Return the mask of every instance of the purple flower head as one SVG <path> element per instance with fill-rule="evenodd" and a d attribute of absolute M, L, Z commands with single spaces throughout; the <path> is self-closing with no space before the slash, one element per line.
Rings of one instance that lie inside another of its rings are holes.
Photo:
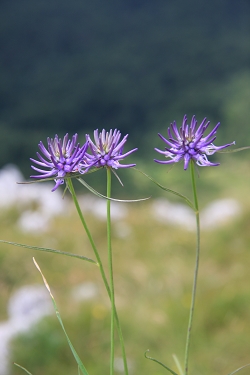
<path fill-rule="evenodd" d="M 82 160 L 85 154 L 88 147 L 88 141 L 81 147 L 77 140 L 78 135 L 76 134 L 72 137 L 72 141 L 68 139 L 68 134 L 66 134 L 63 139 L 63 142 L 56 134 L 54 139 L 47 138 L 48 148 L 46 149 L 44 145 L 40 140 L 38 146 L 43 156 L 38 152 L 36 153 L 39 160 L 37 160 L 30 158 L 31 161 L 40 166 L 49 170 L 40 169 L 34 166 L 30 167 L 41 174 L 39 175 L 33 175 L 29 177 L 34 178 L 40 179 L 49 178 L 55 176 L 55 185 L 51 192 L 56 190 L 59 186 L 64 183 L 64 178 L 67 174 L 77 172 L 83 173 L 79 169 L 79 164 Z"/>
<path fill-rule="evenodd" d="M 116 169 L 121 168 L 127 168 L 134 167 L 136 164 L 120 164 L 120 161 L 138 149 L 136 148 L 123 154 L 123 147 L 127 140 L 128 134 L 120 141 L 121 133 L 116 128 L 113 132 L 112 128 L 108 133 L 103 129 L 101 133 L 98 134 L 98 128 L 94 132 L 94 138 L 95 144 L 91 139 L 89 135 L 86 135 L 87 142 L 89 143 L 89 148 L 91 153 L 86 153 L 82 165 L 83 168 L 88 168 L 94 167 L 98 168 L 103 167 L 108 167 Z"/>
<path fill-rule="evenodd" d="M 220 125 L 219 122 L 208 135 L 204 136 L 204 134 L 210 123 L 205 117 L 198 127 L 195 116 L 193 116 L 190 125 L 187 124 L 187 116 L 185 115 L 183 119 L 183 123 L 179 130 L 178 130 L 175 120 L 168 129 L 168 140 L 164 138 L 161 134 L 158 134 L 161 139 L 170 147 L 166 147 L 164 151 L 155 148 L 156 151 L 171 159 L 164 161 L 154 159 L 155 162 L 162 164 L 169 164 L 178 162 L 182 159 L 184 159 L 184 170 L 187 170 L 190 160 L 194 160 L 198 166 L 218 166 L 220 163 L 213 163 L 208 160 L 207 155 L 212 155 L 218 151 L 236 143 L 234 142 L 221 146 L 216 147 L 213 142 L 216 138 L 216 132 Z"/>

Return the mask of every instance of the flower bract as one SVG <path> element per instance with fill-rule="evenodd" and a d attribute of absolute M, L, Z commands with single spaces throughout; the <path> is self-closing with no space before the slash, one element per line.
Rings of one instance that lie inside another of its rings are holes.
<path fill-rule="evenodd" d="M 102 132 L 98 133 L 98 128 L 94 132 L 94 143 L 91 139 L 89 135 L 86 135 L 87 142 L 89 143 L 89 147 L 90 153 L 86 153 L 84 157 L 84 161 L 81 166 L 84 168 L 97 167 L 95 168 L 105 167 L 109 167 L 114 169 L 123 168 L 127 168 L 134 167 L 136 164 L 120 164 L 120 161 L 131 154 L 137 150 L 136 148 L 123 154 L 124 143 L 125 144 L 127 140 L 128 134 L 121 139 L 121 133 L 116 128 L 113 132 L 112 128 L 108 133 L 103 128 Z"/>
<path fill-rule="evenodd" d="M 64 179 L 67 174 L 76 172 L 84 173 L 79 170 L 79 164 L 82 160 L 85 154 L 88 147 L 88 141 L 82 147 L 77 141 L 78 136 L 79 135 L 75 134 L 70 141 L 67 133 L 62 140 L 56 134 L 54 139 L 50 138 L 47 138 L 48 147 L 46 149 L 43 142 L 39 142 L 38 146 L 41 153 L 37 152 L 37 156 L 39 160 L 37 160 L 30 158 L 31 161 L 37 165 L 46 169 L 41 169 L 37 167 L 32 165 L 31 168 L 41 174 L 29 176 L 32 178 L 43 179 L 52 177 L 56 177 L 55 180 L 55 185 L 52 191 L 55 191 L 60 185 L 64 183 Z"/>
<path fill-rule="evenodd" d="M 154 159 L 155 162 L 162 164 L 169 164 L 178 162 L 183 159 L 184 161 L 184 170 L 187 170 L 190 160 L 194 160 L 198 166 L 218 166 L 220 163 L 211 163 L 206 156 L 211 155 L 220 150 L 235 144 L 234 142 L 220 146 L 215 146 L 213 143 L 216 138 L 216 133 L 221 123 L 218 123 L 208 135 L 204 135 L 204 134 L 210 123 L 205 117 L 199 126 L 194 115 L 189 126 L 187 122 L 187 117 L 185 114 L 182 125 L 179 130 L 178 130 L 175 120 L 168 129 L 168 140 L 160 134 L 157 135 L 169 146 L 162 150 L 155 148 L 156 151 L 165 156 L 168 160 L 158 160 Z"/>

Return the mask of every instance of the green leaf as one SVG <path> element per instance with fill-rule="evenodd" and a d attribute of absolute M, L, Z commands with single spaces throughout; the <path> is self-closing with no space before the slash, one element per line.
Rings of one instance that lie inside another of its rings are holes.
<path fill-rule="evenodd" d="M 23 244 L 13 242 L 2 240 L 0 240 L 0 243 L 3 243 L 19 247 L 21 247 L 34 250 L 37 251 L 41 251 L 48 252 L 61 255 L 67 256 L 71 257 L 76 258 L 87 261 L 91 263 L 98 265 L 98 263 L 90 258 L 88 258 L 84 256 L 79 255 L 66 252 L 52 249 L 48 248 L 39 247 Z"/>
<path fill-rule="evenodd" d="M 35 260 L 33 257 L 34 264 L 40 273 L 43 279 L 43 281 L 51 297 L 56 314 L 57 318 L 66 337 L 68 344 L 77 363 L 79 368 L 81 371 L 83 375 L 89 375 L 79 356 L 78 355 L 71 342 L 63 324 L 59 311 L 57 307 L 56 302 L 51 292 L 49 285 L 42 272 L 39 266 Z"/>
<path fill-rule="evenodd" d="M 172 370 L 164 364 L 158 360 L 154 358 L 147 356 L 147 354 L 146 353 L 150 351 L 148 350 L 147 350 L 144 355 L 146 356 L 144 357 L 159 364 L 166 369 L 173 375 L 178 375 L 177 373 Z"/>

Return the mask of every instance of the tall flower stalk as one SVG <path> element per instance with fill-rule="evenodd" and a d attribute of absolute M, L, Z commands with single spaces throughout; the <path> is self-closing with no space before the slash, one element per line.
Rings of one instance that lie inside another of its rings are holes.
<path fill-rule="evenodd" d="M 200 222 L 199 209 L 197 192 L 195 176 L 195 167 L 194 162 L 195 161 L 191 160 L 190 166 L 192 185 L 194 201 L 194 205 L 196 218 L 196 253 L 195 264 L 193 284 L 192 290 L 192 294 L 188 325 L 186 342 L 185 353 L 185 360 L 184 365 L 185 371 L 185 375 L 188 375 L 189 355 L 189 351 L 191 335 L 193 320 L 195 304 L 196 296 L 197 285 L 199 265 L 200 253 Z"/>
<path fill-rule="evenodd" d="M 114 283 L 113 272 L 113 258 L 112 254 L 111 233 L 111 200 L 110 202 L 111 194 L 111 169 L 106 167 L 107 173 L 107 228 L 107 236 L 108 258 L 109 268 L 110 288 L 111 310 L 111 338 L 110 343 L 111 341 L 110 363 L 110 375 L 114 375 L 114 331 L 115 313 L 116 309 L 115 304 Z"/>
<path fill-rule="evenodd" d="M 78 134 L 73 135 L 72 141 L 68 139 L 67 133 L 62 140 L 56 135 L 54 139 L 47 138 L 48 147 L 47 150 L 41 141 L 38 145 L 39 149 L 44 156 L 37 152 L 38 160 L 31 159 L 31 161 L 44 169 L 42 169 L 32 166 L 32 169 L 41 174 L 32 176 L 32 178 L 41 179 L 55 178 L 55 185 L 52 191 L 54 191 L 62 184 L 66 181 L 66 186 L 70 192 L 80 219 L 85 230 L 97 260 L 103 281 L 111 302 L 111 343 L 110 366 L 110 375 L 114 375 L 114 342 L 115 324 L 116 322 L 122 352 L 125 375 L 128 375 L 128 369 L 124 342 L 121 328 L 115 304 L 115 298 L 113 276 L 113 269 L 111 239 L 111 221 L 110 210 L 111 188 L 111 170 L 121 168 L 131 168 L 136 164 L 121 164 L 119 162 L 138 149 L 131 150 L 126 153 L 123 153 L 124 146 L 127 140 L 128 134 L 121 139 L 121 133 L 117 129 L 107 132 L 103 129 L 99 135 L 98 130 L 94 130 L 94 136 L 95 144 L 91 139 L 89 135 L 86 135 L 86 142 L 82 147 L 77 141 Z M 109 282 L 108 282 L 100 256 L 85 220 L 76 195 L 72 181 L 73 175 L 84 174 L 92 168 L 98 169 L 106 167 L 107 173 L 107 240 L 109 271 Z"/>
<path fill-rule="evenodd" d="M 112 294 L 112 289 L 109 285 L 104 269 L 102 261 L 94 241 L 90 231 L 85 220 L 77 198 L 73 184 L 71 178 L 67 178 L 67 185 L 70 192 L 72 196 L 78 215 L 87 235 L 92 248 L 95 254 L 103 281 L 111 302 L 112 311 L 111 312 L 112 319 L 111 332 L 111 349 L 110 370 L 114 365 L 114 322 L 116 323 L 118 332 L 119 339 L 121 347 L 123 360 L 124 370 L 125 375 L 128 375 L 128 368 L 125 348 L 123 336 L 121 327 L 119 319 L 114 301 L 114 287 Z M 111 228 L 107 229 L 107 233 L 108 249 L 111 247 Z M 110 205 L 110 200 L 107 200 L 107 228 L 110 227 L 110 207 L 109 208 L 109 221 L 108 218 L 108 201 Z M 111 180 L 109 185 L 107 181 L 107 192 L 110 196 L 111 190 Z M 110 193 L 108 192 L 110 188 Z"/>
<path fill-rule="evenodd" d="M 119 162 L 137 150 L 137 148 L 131 150 L 125 153 L 123 153 L 124 146 L 127 140 L 128 134 L 121 139 L 121 133 L 117 129 L 106 132 L 104 129 L 99 133 L 97 128 L 94 132 L 94 140 L 93 142 L 89 135 L 86 135 L 86 139 L 89 145 L 90 152 L 86 152 L 81 165 L 84 171 L 92 167 L 97 168 L 106 168 L 107 174 L 107 241 L 108 253 L 109 275 L 109 285 L 111 305 L 111 330 L 110 343 L 111 347 L 110 354 L 110 375 L 114 374 L 114 330 L 115 317 L 117 316 L 117 312 L 115 304 L 115 295 L 113 273 L 113 262 L 111 238 L 111 211 L 110 213 L 111 205 L 111 172 L 115 170 L 122 168 L 130 168 L 135 166 L 135 164 L 122 164 Z M 127 364 L 123 340 L 122 341 L 123 349 L 123 357 L 125 372 L 128 373 Z M 122 338 L 122 336 L 120 336 L 120 342 Z"/>
<path fill-rule="evenodd" d="M 196 216 L 196 251 L 194 275 L 192 290 L 192 294 L 187 333 L 185 349 L 184 368 L 184 375 L 188 375 L 189 367 L 189 353 L 194 314 L 198 276 L 200 252 L 200 221 L 198 200 L 195 176 L 195 163 L 199 166 L 205 167 L 212 166 L 217 166 L 220 164 L 209 161 L 207 156 L 212 155 L 216 152 L 235 144 L 234 142 L 220 146 L 216 146 L 212 143 L 216 140 L 216 133 L 221 123 L 217 124 L 208 135 L 204 135 L 210 123 L 205 117 L 199 126 L 194 115 L 189 126 L 187 122 L 187 116 L 185 115 L 183 119 L 182 126 L 178 129 L 175 120 L 168 129 L 168 140 L 163 135 L 158 134 L 161 139 L 168 145 L 164 150 L 155 149 L 156 151 L 164 156 L 168 160 L 161 160 L 155 159 L 154 161 L 161 164 L 172 164 L 184 160 L 184 171 L 190 166 L 194 202 L 192 206 Z M 174 375 L 176 373 L 158 360 L 150 358 L 161 365 Z"/>

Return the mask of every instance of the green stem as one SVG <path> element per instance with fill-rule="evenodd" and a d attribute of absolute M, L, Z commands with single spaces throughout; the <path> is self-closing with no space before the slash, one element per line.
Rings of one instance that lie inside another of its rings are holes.
<path fill-rule="evenodd" d="M 96 257 L 104 283 L 107 290 L 108 291 L 109 290 L 109 286 L 106 277 L 102 263 L 101 259 L 92 237 L 82 213 L 79 203 L 77 199 L 73 184 L 71 178 L 67 178 L 67 184 L 71 193 L 77 212 L 80 218 L 82 224 L 86 232 L 86 233 L 91 245 Z"/>
<path fill-rule="evenodd" d="M 114 286 L 113 273 L 113 264 L 112 255 L 111 234 L 111 214 L 110 216 L 111 201 L 108 198 L 107 202 L 107 234 L 108 256 L 109 265 L 110 281 L 111 303 L 111 343 L 110 364 L 110 375 L 114 375 L 114 328 L 115 306 Z M 111 197 L 111 172 L 110 168 L 107 168 L 107 198 Z"/>
<path fill-rule="evenodd" d="M 195 177 L 195 172 L 194 163 L 191 159 L 190 168 L 191 166 L 191 176 L 193 191 L 196 220 L 196 228 L 197 232 L 196 243 L 196 260 L 195 265 L 193 285 L 192 292 L 192 297 L 190 310 L 188 327 L 187 334 L 185 353 L 185 375 L 188 375 L 188 369 L 189 351 L 191 334 L 193 319 L 195 303 L 196 295 L 197 284 L 199 264 L 200 248 L 200 225 L 199 210 L 197 193 Z"/>
<path fill-rule="evenodd" d="M 72 181 L 69 177 L 67 180 L 67 185 L 71 194 L 78 214 L 82 224 L 85 230 L 91 245 L 96 257 L 101 274 L 103 281 L 109 297 L 111 301 L 111 293 L 110 289 L 104 270 L 102 262 L 95 244 L 82 213 L 74 188 Z M 124 368 L 125 375 L 128 375 L 128 368 L 125 349 L 124 341 L 120 323 L 116 309 L 115 310 L 115 319 L 118 331 L 121 348 L 122 352 Z"/>

